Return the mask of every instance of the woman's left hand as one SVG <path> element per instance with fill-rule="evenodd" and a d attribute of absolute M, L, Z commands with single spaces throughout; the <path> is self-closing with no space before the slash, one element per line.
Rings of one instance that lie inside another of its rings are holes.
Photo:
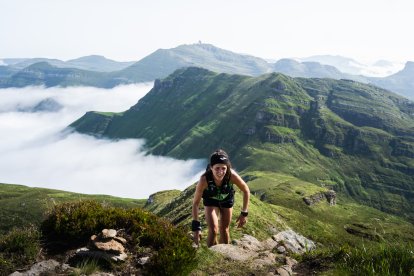
<path fill-rule="evenodd" d="M 247 217 L 243 216 L 244 215 L 239 215 L 239 216 L 236 221 L 237 225 L 237 228 L 240 228 L 244 226 L 247 222 Z"/>

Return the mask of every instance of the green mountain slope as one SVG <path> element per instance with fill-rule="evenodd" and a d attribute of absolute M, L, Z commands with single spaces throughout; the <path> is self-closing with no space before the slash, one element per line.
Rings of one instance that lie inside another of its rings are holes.
<path fill-rule="evenodd" d="M 290 228 L 326 246 L 333 244 L 337 245 L 348 244 L 359 245 L 363 238 L 366 244 L 383 240 L 392 241 L 414 241 L 414 226 L 400 218 L 357 203 L 351 200 L 341 197 L 337 199 L 337 204 L 331 207 L 325 198 L 309 207 L 302 199 L 306 196 L 316 195 L 327 190 L 314 184 L 283 174 L 257 172 L 261 177 L 248 182 L 253 194 L 267 196 L 261 200 L 255 196 L 251 197 L 249 209 L 249 222 L 242 230 L 237 229 L 234 220 L 230 228 L 232 238 L 238 239 L 244 234 L 253 235 L 262 241 L 277 232 Z M 176 191 L 162 191 L 151 195 L 144 207 L 157 215 L 167 218 L 175 224 L 184 226 L 190 229 L 192 217 L 191 216 L 192 200 L 195 190 L 194 184 L 182 192 Z M 236 214 L 241 209 L 242 194 L 237 191 L 234 209 Z M 201 211 L 200 216 L 204 237 L 207 233 L 203 212 Z"/>
<path fill-rule="evenodd" d="M 71 125 L 79 132 L 112 138 L 146 138 L 147 149 L 153 153 L 181 158 L 206 158 L 215 148 L 222 147 L 229 152 L 237 168 L 246 174 L 256 171 L 283 173 L 325 187 L 330 187 L 364 204 L 413 220 L 414 183 L 414 104 L 404 98 L 379 88 L 351 81 L 340 80 L 291 78 L 280 74 L 270 74 L 254 77 L 237 75 L 219 74 L 200 68 L 186 68 L 178 71 L 161 81 L 156 81 L 153 89 L 133 107 L 121 114 L 90 112 Z"/>
<path fill-rule="evenodd" d="M 96 200 L 100 202 L 107 203 L 115 206 L 127 208 L 141 207 L 145 204 L 145 200 L 120 198 L 106 195 L 89 195 L 51 189 L 39 188 L 33 188 L 21 185 L 5 184 L 0 183 L 0 235 L 6 233 L 14 227 L 23 227 L 32 224 L 39 225 L 44 218 L 45 212 L 50 211 L 56 204 L 69 201 L 90 200 Z"/>

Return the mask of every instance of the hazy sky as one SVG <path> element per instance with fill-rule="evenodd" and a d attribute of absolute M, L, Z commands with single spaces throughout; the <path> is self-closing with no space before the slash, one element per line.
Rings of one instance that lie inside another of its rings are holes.
<path fill-rule="evenodd" d="M 239 53 L 245 53 L 264 58 L 301 57 L 320 54 L 342 55 L 362 61 L 372 61 L 380 59 L 395 61 L 414 60 L 414 40 L 412 34 L 414 23 L 414 8 L 411 0 L 226 0 L 222 1 L 216 0 L 203 1 L 198 0 L 11 0 L 0 0 L 0 58 L 13 57 L 46 57 L 66 60 L 96 53 L 120 61 L 138 60 L 160 48 L 172 48 L 182 44 L 191 44 L 200 41 Z"/>
<path fill-rule="evenodd" d="M 0 175 L 0 183 L 19 184 L 92 194 L 105 194 L 133 198 L 146 198 L 151 194 L 162 190 L 177 189 L 182 190 L 195 182 L 206 165 L 206 160 L 177 160 L 166 157 L 148 155 L 142 149 L 144 140 L 132 139 L 112 141 L 65 131 L 66 127 L 89 110 L 110 111 L 124 111 L 134 104 L 151 88 L 153 84 L 142 84 L 138 85 L 120 86 L 111 89 L 100 89 L 88 87 L 55 88 L 29 87 L 19 89 L 13 88 L 0 90 L 0 134 Z M 52 99 L 60 103 L 64 108 L 56 112 L 26 112 L 44 99 Z"/>

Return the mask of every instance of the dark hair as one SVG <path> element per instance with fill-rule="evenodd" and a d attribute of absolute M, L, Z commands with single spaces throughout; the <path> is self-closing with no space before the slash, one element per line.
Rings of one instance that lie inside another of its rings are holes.
<path fill-rule="evenodd" d="M 226 175 L 225 175 L 224 179 L 230 179 L 232 166 L 228 155 L 224 150 L 220 149 L 218 149 L 211 154 L 209 163 L 207 166 L 206 171 L 203 175 L 209 174 L 213 174 L 211 168 L 216 164 L 225 164 L 227 167 Z"/>

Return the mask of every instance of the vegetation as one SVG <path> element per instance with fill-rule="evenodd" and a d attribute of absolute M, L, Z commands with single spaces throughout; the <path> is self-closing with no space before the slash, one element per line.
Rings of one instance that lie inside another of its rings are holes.
<path fill-rule="evenodd" d="M 0 234 L 0 275 L 7 275 L 14 271 L 18 268 L 22 268 L 33 263 L 40 252 L 40 238 L 41 236 L 39 232 L 36 227 L 31 226 L 26 228 L 14 228 L 5 235 L 1 236 Z"/>
<path fill-rule="evenodd" d="M 105 205 L 109 205 L 126 208 L 144 207 L 146 200 L 122 198 L 104 195 L 89 195 L 57 190 L 41 188 L 34 188 L 21 185 L 5 184 L 0 184 L 0 235 L 6 233 L 15 227 L 22 227 L 31 225 L 38 226 L 45 219 L 44 214 L 54 208 L 54 206 L 62 202 L 78 200 L 95 200 Z"/>
<path fill-rule="evenodd" d="M 127 209 L 105 206 L 95 201 L 79 201 L 63 203 L 56 206 L 41 225 L 41 229 L 47 250 L 66 250 L 87 243 L 91 235 L 98 233 L 103 229 L 107 228 L 116 229 L 125 229 L 126 234 L 130 236 L 132 241 L 132 246 L 136 248 L 145 247 L 153 248 L 155 252 L 146 268 L 150 274 L 163 275 L 180 275 L 184 274 L 193 268 L 195 257 L 195 250 L 185 231 L 174 226 L 165 220 L 159 218 L 152 214 L 137 208 L 131 209 Z"/>
<path fill-rule="evenodd" d="M 337 247 L 327 247 L 309 252 L 302 256 L 297 256 L 301 261 L 301 267 L 306 266 L 314 270 L 324 271 L 323 275 L 402 275 L 414 275 L 414 261 L 413 263 L 414 253 L 413 249 L 414 244 L 402 244 L 386 242 L 367 245 L 362 244 L 356 247 L 345 246 Z"/>

